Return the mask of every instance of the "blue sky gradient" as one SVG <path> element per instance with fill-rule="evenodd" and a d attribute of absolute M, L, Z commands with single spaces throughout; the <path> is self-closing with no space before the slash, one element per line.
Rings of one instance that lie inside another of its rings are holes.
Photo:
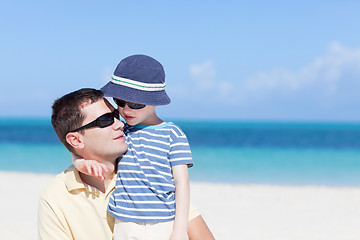
<path fill-rule="evenodd" d="M 159 115 L 165 119 L 190 119 L 284 121 L 360 121 L 360 13 L 360 2 L 356 1 L 188 1 L 106 1 L 92 0 L 36 1 L 3 1 L 0 9 L 1 55 L 0 117 L 50 117 L 52 101 L 66 93 L 84 87 L 100 88 L 109 80 L 118 62 L 126 56 L 140 53 L 149 55 L 160 61 L 165 68 L 168 94 L 172 100 L 171 105 L 158 107 Z"/>

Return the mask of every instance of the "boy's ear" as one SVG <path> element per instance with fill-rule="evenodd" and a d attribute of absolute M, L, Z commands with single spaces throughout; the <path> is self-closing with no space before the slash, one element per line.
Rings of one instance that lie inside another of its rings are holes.
<path fill-rule="evenodd" d="M 80 134 L 76 132 L 69 132 L 66 136 L 66 140 L 68 144 L 69 144 L 75 149 L 83 148 L 84 146 L 82 139 Z"/>

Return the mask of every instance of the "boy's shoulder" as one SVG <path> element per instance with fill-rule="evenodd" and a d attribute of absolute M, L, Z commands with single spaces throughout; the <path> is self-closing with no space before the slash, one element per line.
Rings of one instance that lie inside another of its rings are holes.
<path fill-rule="evenodd" d="M 125 129 L 134 130 L 153 130 L 170 129 L 182 129 L 179 126 L 172 122 L 164 122 L 158 125 L 151 126 L 139 125 L 132 126 L 132 125 L 125 124 Z"/>
<path fill-rule="evenodd" d="M 176 137 L 185 136 L 184 132 L 183 131 L 179 126 L 172 122 L 168 122 L 168 127 L 171 131 Z"/>
<path fill-rule="evenodd" d="M 177 137 L 185 135 L 181 128 L 176 124 L 172 122 L 164 122 L 164 123 L 154 126 L 145 126 L 139 125 L 133 126 L 127 125 L 126 128 L 125 132 L 128 133 L 136 133 L 140 134 L 148 132 L 151 133 L 168 134 L 173 135 Z"/>
<path fill-rule="evenodd" d="M 158 128 L 161 129 L 169 129 L 174 130 L 181 131 L 181 129 L 178 125 L 174 123 L 169 121 L 170 122 L 163 122 L 162 124 L 158 125 Z"/>

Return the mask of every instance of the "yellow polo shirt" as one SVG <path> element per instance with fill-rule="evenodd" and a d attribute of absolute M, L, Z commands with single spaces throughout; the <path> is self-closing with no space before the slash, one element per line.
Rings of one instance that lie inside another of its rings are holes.
<path fill-rule="evenodd" d="M 105 193 L 103 193 L 97 189 L 86 184 L 82 181 L 78 172 L 72 164 L 68 169 L 56 176 L 54 180 L 50 182 L 41 195 L 40 198 L 38 214 L 38 221 L 39 239 L 50 240 L 61 240 L 74 239 L 79 240 L 84 239 L 88 240 L 95 239 L 112 239 L 114 223 L 114 218 L 107 212 L 107 205 L 111 194 L 115 187 L 116 176 L 115 174 Z M 200 215 L 197 209 L 190 203 L 189 221 Z"/>

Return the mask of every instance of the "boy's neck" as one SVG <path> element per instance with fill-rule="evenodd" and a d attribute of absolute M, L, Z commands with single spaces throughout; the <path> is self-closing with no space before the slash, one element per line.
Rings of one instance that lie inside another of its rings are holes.
<path fill-rule="evenodd" d="M 163 119 L 162 121 L 156 114 L 154 115 L 142 122 L 136 125 L 154 126 L 157 125 L 164 123 Z"/>

